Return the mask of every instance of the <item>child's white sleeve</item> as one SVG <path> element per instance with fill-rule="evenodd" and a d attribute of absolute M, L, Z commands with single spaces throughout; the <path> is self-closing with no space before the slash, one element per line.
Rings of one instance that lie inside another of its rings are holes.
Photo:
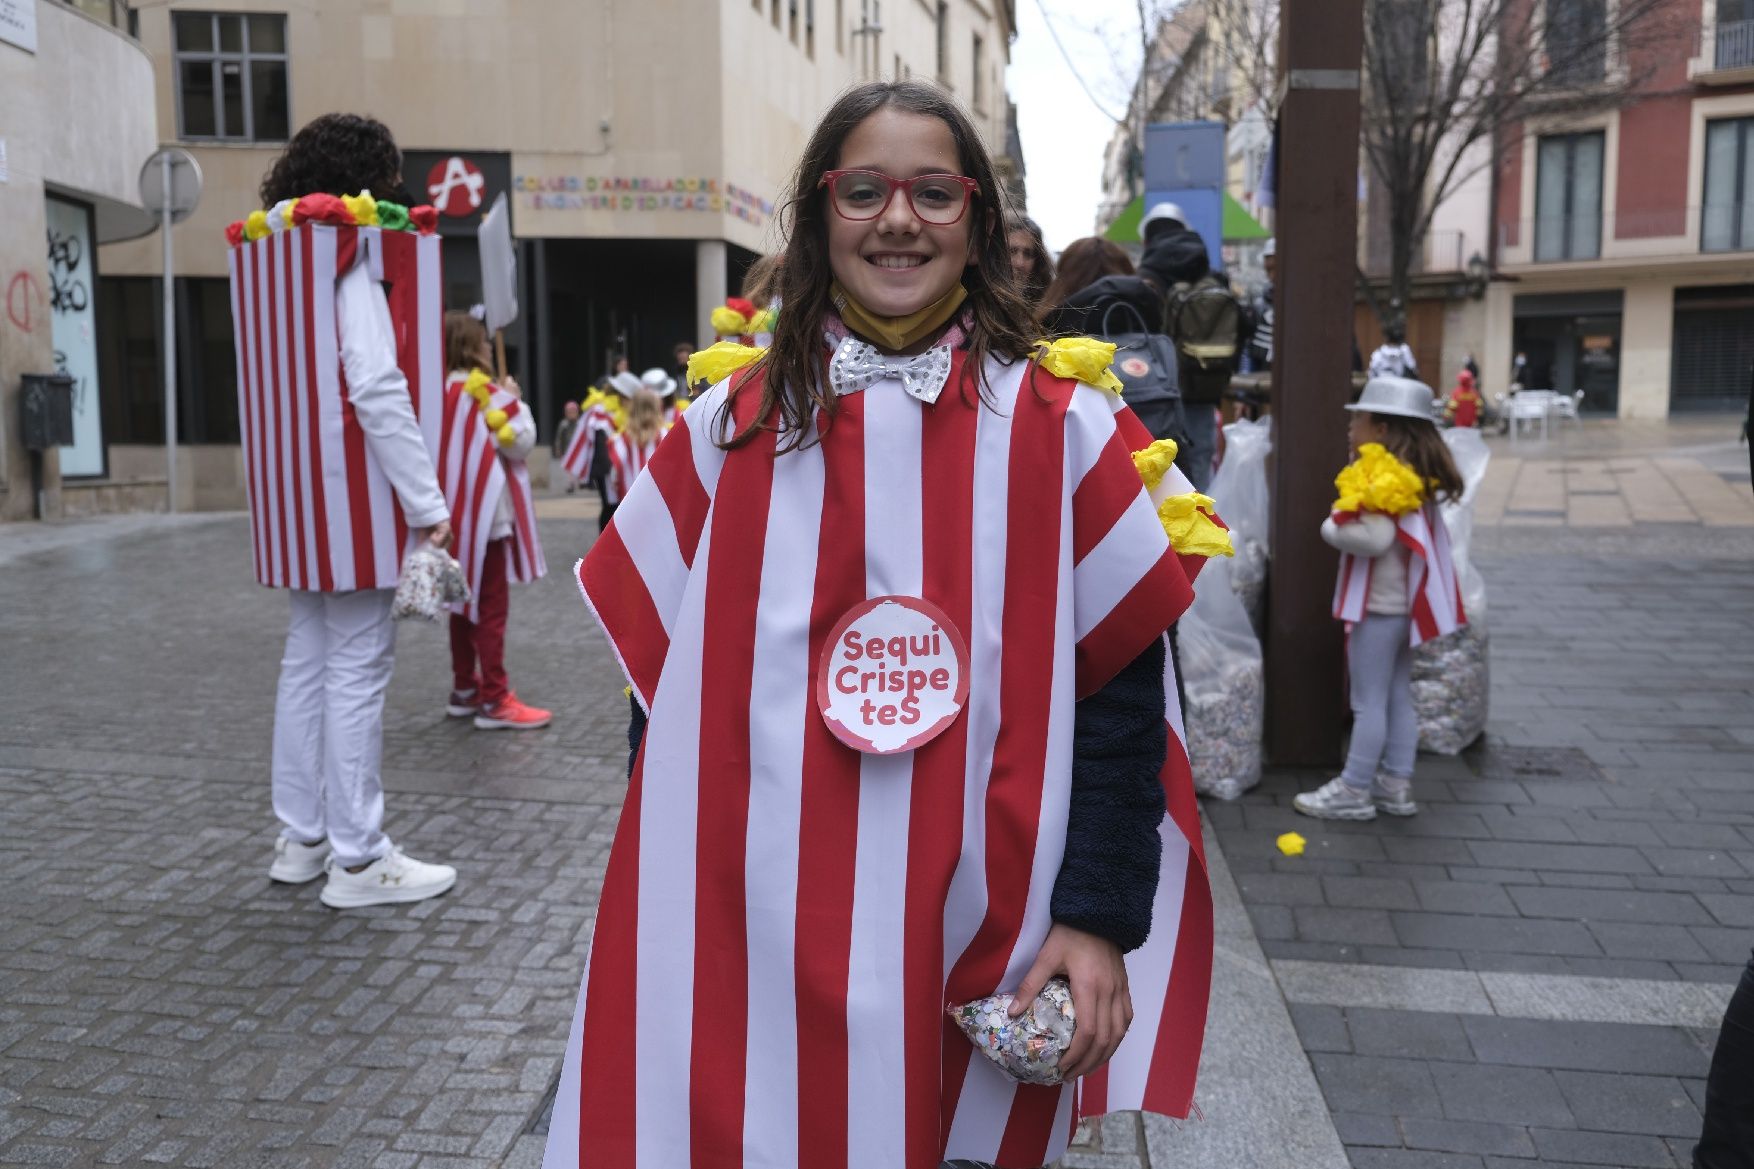
<path fill-rule="evenodd" d="M 1324 540 L 1340 551 L 1367 558 L 1381 557 L 1395 545 L 1397 525 L 1391 517 L 1377 513 L 1364 513 L 1357 520 L 1341 524 L 1330 517 L 1324 521 L 1321 531 Z"/>

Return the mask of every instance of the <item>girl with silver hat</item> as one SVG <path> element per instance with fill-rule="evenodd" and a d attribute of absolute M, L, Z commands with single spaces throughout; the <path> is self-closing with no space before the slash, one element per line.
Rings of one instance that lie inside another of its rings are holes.
<path fill-rule="evenodd" d="M 1448 536 L 1437 503 L 1461 496 L 1463 482 L 1435 425 L 1433 392 L 1421 382 L 1401 377 L 1373 377 L 1350 410 L 1349 440 L 1355 460 L 1335 477 L 1338 495 L 1321 535 L 1341 552 L 1333 612 L 1348 627 L 1347 658 L 1354 726 L 1349 752 L 1341 775 L 1293 800 L 1297 812 L 1324 819 L 1371 820 L 1380 812 L 1405 816 L 1418 811 L 1410 790 L 1419 734 L 1411 687 L 1412 648 L 1424 641 L 1453 631 L 1466 622 Z"/>

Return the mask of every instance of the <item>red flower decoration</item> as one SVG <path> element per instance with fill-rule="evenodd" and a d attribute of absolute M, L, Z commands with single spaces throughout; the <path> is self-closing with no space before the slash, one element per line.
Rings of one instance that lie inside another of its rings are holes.
<path fill-rule="evenodd" d="M 436 231 L 439 213 L 436 207 L 429 205 L 422 205 L 409 208 L 409 218 L 419 232 L 430 233 Z"/>
<path fill-rule="evenodd" d="M 757 311 L 755 305 L 749 300 L 739 297 L 730 297 L 725 302 L 726 306 L 743 315 L 746 319 L 754 317 Z"/>
<path fill-rule="evenodd" d="M 293 209 L 293 221 L 295 226 L 313 221 L 337 225 L 353 225 L 353 218 L 339 197 L 324 193 L 317 193 L 300 197 Z"/>
<path fill-rule="evenodd" d="M 233 247 L 240 246 L 245 241 L 244 224 L 241 220 L 229 224 L 225 229 L 225 235 L 229 245 Z"/>

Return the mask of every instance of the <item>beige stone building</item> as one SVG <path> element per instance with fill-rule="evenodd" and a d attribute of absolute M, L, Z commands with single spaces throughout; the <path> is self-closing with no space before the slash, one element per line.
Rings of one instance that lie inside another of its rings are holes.
<path fill-rule="evenodd" d="M 127 33 L 127 10 L 104 0 L 73 5 L 46 0 L 0 0 L 0 275 L 6 303 L 0 317 L 0 520 L 63 514 L 64 484 L 107 479 L 109 469 L 102 430 L 105 401 L 97 371 L 98 242 L 141 230 L 144 213 L 136 206 L 137 170 L 157 146 L 151 61 Z M 20 406 L 21 384 L 26 375 L 59 374 L 71 380 L 74 443 L 33 455 L 25 446 Z"/>
<path fill-rule="evenodd" d="M 519 246 L 521 320 L 507 332 L 508 352 L 544 427 L 621 353 L 638 369 L 671 365 L 676 342 L 708 340 L 707 312 L 737 290 L 744 267 L 777 240 L 780 194 L 814 121 L 841 90 L 862 79 L 916 76 L 940 80 L 969 108 L 994 152 L 1006 151 L 1008 106 L 1002 85 L 1013 24 L 1010 0 L 352 0 L 170 0 L 129 14 L 157 81 L 154 102 L 137 95 L 129 103 L 200 160 L 207 184 L 200 209 L 176 231 L 181 507 L 241 507 L 234 371 L 223 227 L 258 206 L 257 184 L 291 131 L 321 113 L 340 110 L 370 113 L 390 125 L 405 153 L 404 178 L 415 200 L 441 206 L 447 305 L 465 307 L 480 298 L 475 226 L 496 195 L 506 193 Z M 111 471 L 142 483 L 133 506 L 163 506 L 162 390 L 157 370 L 159 242 L 156 236 L 104 248 L 98 308 L 106 399 L 124 403 L 103 420 Z"/>

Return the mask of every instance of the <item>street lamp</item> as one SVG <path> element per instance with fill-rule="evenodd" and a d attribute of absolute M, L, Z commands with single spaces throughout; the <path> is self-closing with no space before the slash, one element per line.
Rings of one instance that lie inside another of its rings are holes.
<path fill-rule="evenodd" d="M 1490 276 L 1490 268 L 1488 262 L 1479 252 L 1474 252 L 1466 263 L 1466 280 L 1469 296 L 1473 299 L 1481 299 L 1484 295 Z"/>

